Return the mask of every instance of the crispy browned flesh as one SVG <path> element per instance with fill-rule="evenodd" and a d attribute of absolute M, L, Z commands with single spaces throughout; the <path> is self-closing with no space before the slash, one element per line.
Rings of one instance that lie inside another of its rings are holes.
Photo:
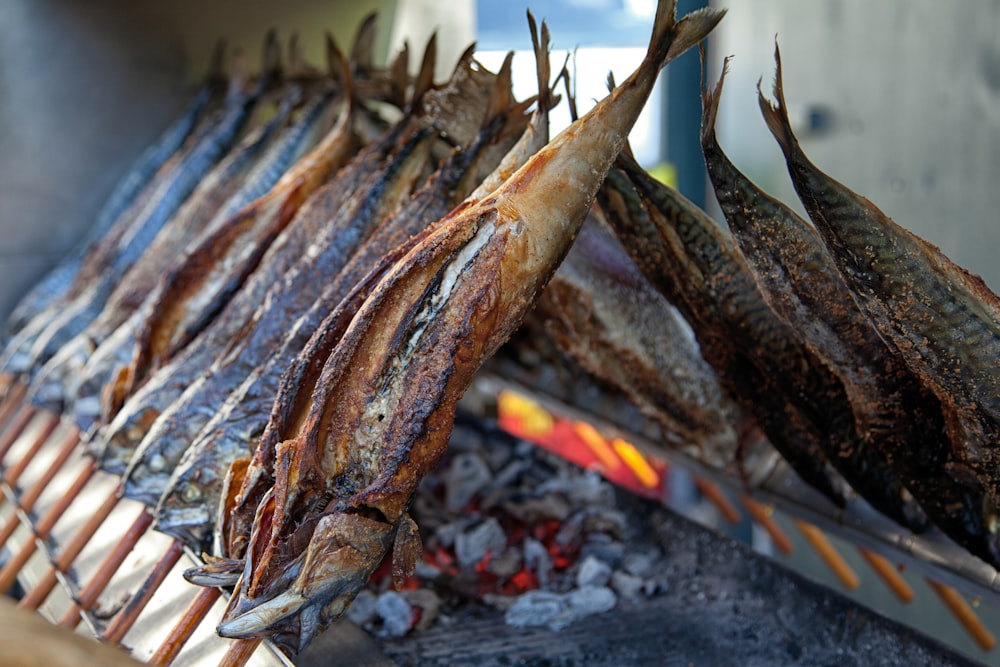
<path fill-rule="evenodd" d="M 245 637 L 270 636 L 291 651 L 300 650 L 321 629 L 340 615 L 389 549 L 393 549 L 394 572 L 403 576 L 416 560 L 419 545 L 405 510 L 418 482 L 440 456 L 452 428 L 456 404 L 480 364 L 510 335 L 569 249 L 605 173 L 622 147 L 662 65 L 703 38 L 721 17 L 721 13 L 703 9 L 675 22 L 673 1 L 659 4 L 649 51 L 638 70 L 599 105 L 547 145 L 491 195 L 444 218 L 393 267 L 365 301 L 325 365 L 312 406 L 298 438 L 282 442 L 276 450 L 275 485 L 259 505 L 243 573 L 218 629 L 224 636 Z"/>
<path fill-rule="evenodd" d="M 343 317 L 326 317 L 338 307 L 353 286 L 363 281 L 373 285 L 372 276 L 366 277 L 374 265 L 384 264 L 395 248 L 451 210 L 490 171 L 525 127 L 524 104 L 516 104 L 510 98 L 509 61 L 495 83 L 505 93 L 494 98 L 479 136 L 470 148 L 457 148 L 429 181 L 393 216 L 378 227 L 312 305 L 290 328 L 258 311 L 254 331 L 238 354 L 229 354 L 207 382 L 236 381 L 238 386 L 229 393 L 208 422 L 193 435 L 175 470 L 169 466 L 158 476 L 142 475 L 150 493 L 160 494 L 156 514 L 157 529 L 199 546 L 211 533 L 225 472 L 235 458 L 250 456 L 263 431 L 283 373 L 289 367 L 310 368 L 309 359 L 325 360 L 343 329 L 336 324 Z M 315 380 L 291 370 L 285 376 L 299 394 L 311 394 Z M 172 420 L 187 429 L 195 414 L 192 410 L 187 418 Z M 157 448 L 164 454 L 164 433 L 158 433 Z M 138 451 L 130 466 L 135 471 L 140 464 Z M 198 392 L 202 399 L 190 402 L 205 406 L 205 393 Z M 166 437 L 176 436 L 182 429 L 173 429 Z M 187 443 L 182 441 L 175 451 L 181 451 Z M 361 303 L 354 297 L 354 311 Z"/>
<path fill-rule="evenodd" d="M 722 393 L 711 367 L 701 358 L 692 330 L 673 306 L 647 281 L 618 242 L 592 215 L 588 218 L 570 252 L 540 296 L 529 320 L 539 319 L 561 352 L 635 404 L 641 411 L 659 424 L 665 443 L 714 468 L 734 472 L 738 439 L 734 427 L 740 410 Z"/>
<path fill-rule="evenodd" d="M 438 140 L 439 126 L 456 139 L 467 140 L 479 130 L 468 126 L 469 107 L 477 108 L 482 119 L 488 94 L 496 75 L 471 66 L 471 51 L 461 59 L 449 84 L 435 90 L 428 80 L 418 92 L 410 113 L 354 159 L 333 180 L 319 189 L 277 238 L 247 282 L 206 329 L 146 381 L 117 414 L 95 443 L 105 468 L 121 474 L 138 445 L 161 414 L 219 358 L 242 339 L 261 304 L 267 304 L 274 314 L 268 317 L 268 327 L 286 327 L 285 309 L 292 313 L 301 313 L 334 276 L 381 220 L 397 208 L 427 175 L 429 151 Z M 447 98 L 456 115 L 430 117 L 423 104 L 424 98 Z M 115 392 L 128 397 L 128 377 L 110 385 L 108 414 L 114 414 Z M 425 70 L 431 70 L 433 57 L 425 58 Z"/>
<path fill-rule="evenodd" d="M 913 531 L 925 530 L 926 518 L 890 461 L 914 447 L 941 456 L 941 420 L 911 421 L 907 414 L 910 409 L 922 411 L 914 416 L 919 420 L 924 412 L 917 383 L 906 386 L 906 368 L 897 361 L 856 305 L 812 228 L 785 206 L 761 191 L 730 163 L 715 139 L 714 123 L 722 85 L 721 79 L 714 91 L 703 93 L 704 112 L 701 135 L 704 155 L 717 198 L 765 301 L 799 338 L 810 355 L 809 362 L 820 367 L 826 377 L 828 399 L 823 407 L 830 421 L 813 420 L 838 436 L 840 447 L 827 449 L 828 455 L 854 489 L 876 509 Z M 964 493 L 948 498 L 947 505 L 967 497 Z M 903 404 L 903 393 L 909 390 L 909 402 Z"/>
<path fill-rule="evenodd" d="M 791 331 L 768 308 L 727 232 L 699 208 L 672 189 L 657 182 L 631 161 L 621 161 L 622 168 L 612 168 L 600 194 L 601 205 L 626 249 L 647 278 L 679 309 L 694 331 L 703 357 L 714 369 L 725 392 L 755 418 L 769 440 L 801 478 L 839 506 L 844 506 L 843 485 L 823 452 L 826 436 L 797 405 L 796 395 L 801 393 L 801 377 L 789 377 L 786 367 L 792 358 L 802 362 L 801 346 Z"/>
<path fill-rule="evenodd" d="M 943 255 L 940 250 L 892 221 L 876 206 L 819 170 L 805 157 L 788 123 L 781 80 L 780 57 L 776 48 L 775 104 L 768 102 L 761 93 L 760 104 L 769 128 L 783 150 L 794 186 L 840 272 L 864 312 L 913 373 L 940 400 L 954 457 L 945 463 L 945 470 L 963 487 L 983 490 L 981 516 L 985 518 L 995 564 L 996 558 L 997 503 L 1000 498 L 1000 368 L 1000 301 L 978 277 L 970 274 Z"/>

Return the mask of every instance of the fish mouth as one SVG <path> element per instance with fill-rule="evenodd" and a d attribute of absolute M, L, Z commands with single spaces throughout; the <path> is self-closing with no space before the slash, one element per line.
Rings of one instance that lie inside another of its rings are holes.
<path fill-rule="evenodd" d="M 65 402 L 65 393 L 62 380 L 58 373 L 51 373 L 39 378 L 36 382 L 32 382 L 32 387 L 29 391 L 27 399 L 33 406 L 55 413 L 62 413 Z"/>
<path fill-rule="evenodd" d="M 208 548 L 211 535 L 210 530 L 212 518 L 207 508 L 200 506 L 183 506 L 165 507 L 161 499 L 160 505 L 157 509 L 153 527 L 161 532 L 177 539 L 195 550 Z"/>

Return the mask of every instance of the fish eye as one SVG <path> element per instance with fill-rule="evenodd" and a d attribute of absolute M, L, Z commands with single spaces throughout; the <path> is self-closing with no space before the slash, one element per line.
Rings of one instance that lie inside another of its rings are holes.
<path fill-rule="evenodd" d="M 181 496 L 184 501 L 189 503 L 198 501 L 202 495 L 201 489 L 198 485 L 191 483 L 186 483 L 181 491 Z"/>
<path fill-rule="evenodd" d="M 162 472 L 166 467 L 167 463 L 165 458 L 161 454 L 157 454 L 149 458 L 146 466 L 149 471 L 155 473 Z"/>

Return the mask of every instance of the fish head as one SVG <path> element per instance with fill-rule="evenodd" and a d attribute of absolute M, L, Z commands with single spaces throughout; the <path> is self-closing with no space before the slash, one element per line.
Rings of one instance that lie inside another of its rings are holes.
<path fill-rule="evenodd" d="M 320 517 L 306 549 L 287 565 L 278 569 L 274 580 L 258 587 L 258 594 L 252 597 L 246 593 L 248 577 L 244 576 L 237 591 L 230 600 L 217 631 L 221 636 L 235 638 L 271 638 L 297 653 L 308 644 L 316 634 L 343 614 L 374 571 L 392 549 L 397 528 L 395 524 L 353 513 L 331 512 Z M 245 574 L 253 568 L 248 557 Z"/>
<path fill-rule="evenodd" d="M 215 440 L 199 438 L 193 443 L 170 476 L 165 489 L 159 499 L 155 514 L 155 524 L 157 529 L 192 546 L 205 547 L 205 542 L 211 538 L 211 532 L 223 487 L 225 468 L 220 469 L 224 462 L 216 461 L 215 448 L 210 446 Z"/>
<path fill-rule="evenodd" d="M 124 473 L 139 445 L 159 416 L 160 411 L 150 407 L 140 407 L 133 411 L 121 411 L 107 428 L 102 429 L 99 438 L 100 444 L 98 456 L 103 470 L 120 475 Z"/>
<path fill-rule="evenodd" d="M 28 397 L 32 404 L 54 412 L 62 412 L 66 401 L 72 394 L 72 387 L 94 348 L 93 342 L 88 336 L 81 334 L 68 343 L 41 368 L 33 379 L 28 392 Z"/>

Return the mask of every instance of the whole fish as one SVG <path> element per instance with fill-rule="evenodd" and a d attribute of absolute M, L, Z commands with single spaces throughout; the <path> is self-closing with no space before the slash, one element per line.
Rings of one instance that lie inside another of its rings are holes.
<path fill-rule="evenodd" d="M 101 241 L 110 229 L 136 199 L 161 167 L 178 152 L 194 130 L 199 120 L 220 103 L 226 80 L 223 74 L 224 44 L 219 42 L 211 60 L 210 72 L 186 110 L 158 139 L 141 154 L 115 186 L 77 246 L 19 301 L 7 319 L 5 333 L 9 338 L 52 303 L 67 293 L 77 274 L 85 257 L 97 243 Z"/>
<path fill-rule="evenodd" d="M 780 322 L 763 300 L 752 277 L 735 250 L 731 237 L 709 216 L 677 192 L 653 180 L 638 165 L 622 160 L 619 168 L 612 169 L 600 193 L 600 204 L 629 254 L 653 285 L 682 313 L 694 331 L 703 357 L 714 369 L 725 392 L 757 420 L 760 427 L 777 450 L 801 478 L 839 507 L 845 506 L 844 486 L 824 454 L 822 443 L 825 437 L 796 404 L 780 361 L 789 348 L 796 355 L 801 347 L 790 330 Z"/>
<path fill-rule="evenodd" d="M 512 139 L 521 136 L 526 120 L 522 112 L 526 104 L 515 104 L 510 97 L 509 57 L 496 80 L 494 90 L 504 92 L 493 96 L 484 127 L 471 148 L 457 148 L 429 181 L 391 218 L 378 227 L 284 338 L 270 334 L 261 342 L 249 343 L 236 360 L 246 376 L 249 365 L 254 365 L 245 380 L 228 397 L 194 439 L 171 474 L 156 511 L 156 529 L 202 547 L 213 525 L 226 471 L 235 459 L 250 456 L 268 421 L 268 412 L 278 392 L 278 383 L 289 364 L 302 365 L 295 355 L 325 360 L 343 327 L 325 321 L 358 282 L 373 284 L 372 276 L 365 276 L 411 236 L 418 233 L 456 206 L 494 167 L 511 146 Z M 300 377 L 294 385 L 300 393 L 311 393 L 311 386 Z M 331 318 L 335 323 L 345 320 L 339 315 Z M 257 320 L 268 316 L 258 311 Z M 356 295 L 354 310 L 361 304 Z M 280 343 L 279 352 L 273 352 L 276 343 Z"/>
<path fill-rule="evenodd" d="M 289 437 L 302 423 L 308 410 L 311 395 L 325 360 L 342 335 L 349 318 L 341 304 L 321 325 L 281 377 L 266 426 L 253 452 L 252 462 L 247 466 L 240 466 L 243 475 L 238 482 L 228 475 L 226 480 L 232 487 L 230 511 L 221 517 L 217 530 L 219 546 L 215 553 L 227 556 L 242 554 L 260 500 L 273 483 L 274 450 L 281 440 Z M 499 164 L 469 196 L 463 205 L 479 201 L 491 193 L 526 163 L 529 158 L 548 143 L 548 125 L 549 111 L 556 101 L 549 86 L 550 70 L 548 54 L 551 37 L 544 21 L 539 31 L 533 15 L 528 11 L 527 16 L 535 56 L 538 91 L 538 103 L 525 131 Z M 368 258 L 359 256 L 358 267 L 367 267 Z M 382 262 L 372 273 L 387 270 Z M 376 253 L 381 243 L 370 246 Z"/>
<path fill-rule="evenodd" d="M 781 81 L 780 56 L 776 47 L 775 104 L 770 103 L 760 92 L 760 106 L 768 126 L 782 150 L 797 193 L 857 302 L 883 337 L 894 348 L 913 373 L 940 401 L 955 459 L 937 462 L 963 487 L 983 490 L 983 507 L 980 514 L 985 520 L 993 563 L 996 557 L 997 508 L 1000 499 L 1000 370 L 1000 301 L 980 279 L 954 264 L 935 247 L 893 222 L 873 204 L 823 173 L 806 158 L 789 126 Z"/>
<path fill-rule="evenodd" d="M 0 361 L 8 372 L 19 374 L 35 371 L 97 316 L 110 292 L 143 252 L 162 227 L 187 198 L 204 175 L 235 143 L 260 97 L 277 79 L 279 55 L 273 55 L 278 47 L 272 33 L 265 48 L 267 66 L 256 86 L 249 92 L 235 91 L 218 122 L 202 136 L 173 172 L 172 177 L 162 183 L 115 242 L 98 246 L 95 257 L 85 263 L 75 283 L 84 282 L 87 287 L 34 337 L 23 343 Z"/>
<path fill-rule="evenodd" d="M 925 516 L 891 462 L 910 456 L 914 448 L 935 456 L 941 456 L 941 421 L 910 422 L 903 398 L 920 399 L 918 384 L 905 385 L 906 370 L 884 344 L 858 308 L 815 232 L 787 207 L 760 191 L 729 161 L 716 140 L 714 125 L 723 82 L 722 78 L 712 92 L 703 91 L 702 145 L 708 170 L 722 211 L 765 300 L 804 344 L 817 368 L 830 371 L 821 408 L 828 420 L 814 415 L 812 420 L 836 437 L 826 453 L 853 488 L 879 511 L 918 533 L 928 527 Z M 944 508 L 957 501 L 966 515 L 970 497 L 953 484 L 945 484 L 958 492 L 939 496 L 945 487 L 935 484 L 927 499 L 937 504 L 939 516 L 949 517 Z"/>
<path fill-rule="evenodd" d="M 220 635 L 235 637 L 270 637 L 289 650 L 298 651 L 343 611 L 377 565 L 392 549 L 394 578 L 401 581 L 419 557 L 419 537 L 405 510 L 420 479 L 442 454 L 453 424 L 456 404 L 481 363 L 510 335 L 569 249 L 604 175 L 622 146 L 664 63 L 705 36 L 722 14 L 703 10 L 675 22 L 673 1 L 658 5 L 651 46 L 638 70 L 597 107 L 557 137 L 491 195 L 444 218 L 383 278 L 358 312 L 324 368 L 303 434 L 277 447 L 275 485 L 259 506 L 243 574 L 218 628 Z"/>
<path fill-rule="evenodd" d="M 254 198 L 259 167 L 271 167 L 265 173 L 282 168 L 276 159 L 278 151 L 266 150 L 301 100 L 303 93 L 299 86 L 290 86 L 281 101 L 274 116 L 264 125 L 249 133 L 240 144 L 205 176 L 174 216 L 163 227 L 143 254 L 124 275 L 119 285 L 111 292 L 100 313 L 83 331 L 66 344 L 38 371 L 29 388 L 28 396 L 32 403 L 65 414 L 73 411 L 65 399 L 72 396 L 82 378 L 84 366 L 107 337 L 133 314 L 189 242 L 214 230 L 234 206 L 240 208 Z M 326 102 L 319 101 L 309 116 L 320 114 Z"/>
<path fill-rule="evenodd" d="M 660 426 L 663 439 L 669 446 L 717 469 L 732 469 L 739 440 L 734 427 L 740 411 L 722 392 L 712 369 L 701 357 L 692 331 L 674 307 L 647 281 L 615 238 L 591 215 L 567 257 L 543 291 L 530 318 L 538 318 L 561 352 L 623 395 Z"/>

